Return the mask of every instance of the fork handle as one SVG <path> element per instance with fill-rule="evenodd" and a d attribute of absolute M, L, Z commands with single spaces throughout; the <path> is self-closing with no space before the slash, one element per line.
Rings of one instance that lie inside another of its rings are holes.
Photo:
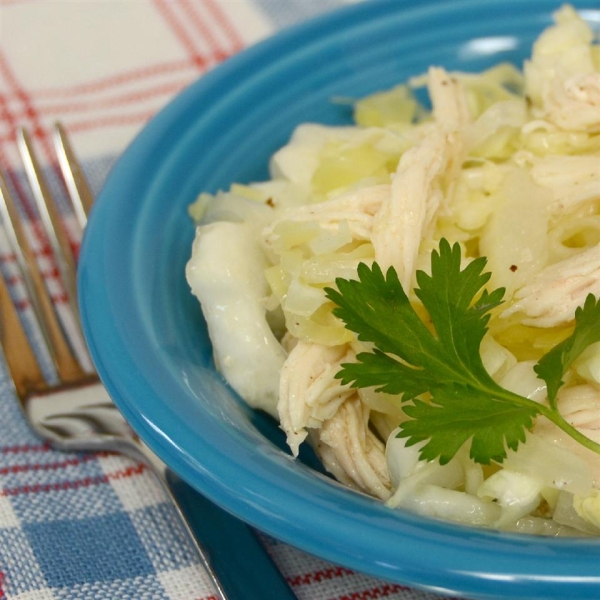
<path fill-rule="evenodd" d="M 192 488 L 171 470 L 141 441 L 135 444 L 134 454 L 141 454 L 145 463 L 150 466 L 172 500 L 193 543 L 217 589 L 223 600 L 247 600 L 251 598 L 259 598 L 263 600 L 296 600 L 296 597 L 253 530 L 241 520 L 222 509 Z"/>

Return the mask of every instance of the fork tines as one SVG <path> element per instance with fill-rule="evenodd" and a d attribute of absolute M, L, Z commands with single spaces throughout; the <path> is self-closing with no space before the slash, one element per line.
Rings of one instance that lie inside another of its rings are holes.
<path fill-rule="evenodd" d="M 70 241 L 63 226 L 61 216 L 27 132 L 22 128 L 18 133 L 18 145 L 25 170 L 46 236 L 60 275 L 68 300 L 70 311 L 62 311 L 59 319 L 56 309 L 32 248 L 27 237 L 25 228 L 5 177 L 0 172 L 0 211 L 6 235 L 38 325 L 50 354 L 59 380 L 64 383 L 77 381 L 87 372 L 93 371 L 81 333 L 76 290 L 76 261 Z M 14 362 L 14 356 L 27 354 L 27 339 L 12 333 L 12 342 L 5 339 L 19 324 L 8 319 L 3 307 L 0 336 L 6 357 L 14 377 L 10 362 Z M 86 217 L 91 205 L 91 195 L 79 167 L 76 166 L 79 182 L 67 184 L 77 207 L 74 211 Z M 54 138 L 63 173 L 69 173 L 75 162 L 70 146 L 65 148 L 66 135 L 59 125 Z M 11 301 L 3 284 L 2 302 L 8 312 L 7 304 Z M 79 195 L 80 205 L 72 189 L 83 190 Z M 43 387 L 43 381 L 36 382 L 36 387 Z M 69 328 L 71 335 L 65 333 Z M 77 216 L 80 223 L 82 216 Z"/>

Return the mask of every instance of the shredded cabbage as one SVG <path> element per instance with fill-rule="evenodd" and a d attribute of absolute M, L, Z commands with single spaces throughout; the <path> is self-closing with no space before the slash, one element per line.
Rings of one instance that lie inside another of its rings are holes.
<path fill-rule="evenodd" d="M 202 193 L 189 211 L 199 227 L 188 269 L 191 288 L 201 299 L 219 368 L 244 399 L 278 417 L 294 453 L 305 438 L 314 446 L 327 469 L 346 485 L 385 500 L 388 505 L 459 522 L 546 535 L 598 535 L 600 531 L 600 463 L 598 456 L 573 444 L 541 416 L 523 444 L 502 463 L 482 468 L 461 451 L 446 465 L 420 462 L 417 450 L 395 436 L 397 425 L 405 419 L 399 399 L 370 389 L 353 390 L 332 379 L 340 360 L 350 360 L 365 347 L 334 314 L 323 290 L 339 277 L 354 278 L 359 262 L 393 265 L 410 289 L 417 269 L 428 270 L 430 254 L 442 237 L 460 243 L 466 260 L 485 255 L 492 274 L 490 286 L 507 288 L 506 303 L 494 313 L 480 351 L 487 371 L 503 386 L 538 402 L 547 402 L 545 386 L 531 368 L 535 361 L 572 331 L 574 310 L 589 291 L 600 295 L 600 51 L 597 36 L 571 6 L 565 6 L 555 13 L 555 23 L 540 34 L 522 70 L 504 63 L 481 73 L 448 73 L 438 66 L 393 88 L 370 95 L 354 103 L 354 126 L 332 127 L 309 123 L 298 126 L 289 142 L 271 157 L 269 181 L 240 186 L 212 195 Z M 600 344 L 593 344 L 575 361 L 557 398 L 561 413 L 589 437 L 600 441 Z M 216 226 L 235 223 L 244 236 L 227 255 L 216 250 Z M 415 91 L 425 87 L 432 107 L 422 106 Z M 206 267 L 218 253 L 223 277 Z M 242 310 L 238 298 L 248 298 L 248 307 Z"/>

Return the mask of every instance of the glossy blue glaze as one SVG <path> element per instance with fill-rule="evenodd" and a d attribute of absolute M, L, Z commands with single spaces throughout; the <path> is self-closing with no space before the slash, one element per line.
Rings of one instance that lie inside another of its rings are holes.
<path fill-rule="evenodd" d="M 186 481 L 232 513 L 267 532 L 312 553 L 378 577 L 439 592 L 481 598 L 600 598 L 600 541 L 533 538 L 452 525 L 385 508 L 381 503 L 343 488 L 282 451 L 281 433 L 275 424 L 245 407 L 214 370 L 209 343 L 200 310 L 185 283 L 184 270 L 195 231 L 185 210 L 200 191 L 227 188 L 232 181 L 243 182 L 266 178 L 268 157 L 287 140 L 295 124 L 306 121 L 340 124 L 350 122 L 348 109 L 329 101 L 333 97 L 357 97 L 393 85 L 433 64 L 474 72 L 503 60 L 520 63 L 560 2 L 541 0 L 460 0 L 416 3 L 389 1 L 363 3 L 286 31 L 228 61 L 184 92 L 148 125 L 118 162 L 97 202 L 87 229 L 81 256 L 80 291 L 85 332 L 100 375 L 122 411 L 146 443 Z M 597 0 L 579 2 L 587 17 L 600 23 Z"/>

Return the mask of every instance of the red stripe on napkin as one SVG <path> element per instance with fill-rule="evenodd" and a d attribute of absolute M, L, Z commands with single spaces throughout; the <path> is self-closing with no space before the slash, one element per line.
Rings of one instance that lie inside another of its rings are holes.
<path fill-rule="evenodd" d="M 208 9 L 217 23 L 227 35 L 233 44 L 234 51 L 240 51 L 244 46 L 244 42 L 232 23 L 223 11 L 213 0 L 205 0 L 204 4 Z"/>
<path fill-rule="evenodd" d="M 5 475 L 29 472 L 58 470 L 76 466 L 95 460 L 96 456 L 92 453 L 69 458 L 62 461 L 47 463 L 34 463 L 8 466 L 0 469 L 0 475 Z"/>
<path fill-rule="evenodd" d="M 51 446 L 47 442 L 42 444 L 30 444 L 20 445 L 0 446 L 0 454 L 14 454 L 32 452 L 47 452 L 51 450 Z"/>
<path fill-rule="evenodd" d="M 168 74 L 189 72 L 191 77 L 192 72 L 196 74 L 197 68 L 193 61 L 187 59 L 169 61 L 117 72 L 109 77 L 105 77 L 66 87 L 34 89 L 30 90 L 30 96 L 37 99 L 70 98 L 77 95 L 90 94 L 105 91 L 109 89 L 145 80 L 151 80 Z"/>
<path fill-rule="evenodd" d="M 201 35 L 215 52 L 215 56 L 220 60 L 224 60 L 232 53 L 223 47 L 217 37 L 213 34 L 211 29 L 202 19 L 195 6 L 188 0 L 180 0 L 180 5 L 186 15 Z"/>
<path fill-rule="evenodd" d="M 69 481 L 70 480 L 46 484 L 27 485 L 4 489 L 0 492 L 0 496 L 15 496 L 24 494 L 39 493 L 45 493 L 77 489 L 109 483 L 112 480 L 119 480 L 126 479 L 143 474 L 147 469 L 146 464 L 141 463 L 107 474 L 94 477 L 87 477 L 82 479 Z"/>
<path fill-rule="evenodd" d="M 5 56 L 0 51 L 0 70 L 5 80 L 15 95 L 21 102 L 23 106 L 25 115 L 30 120 L 30 132 L 32 136 L 40 141 L 47 159 L 52 162 L 53 156 L 52 149 L 47 137 L 47 131 L 45 131 L 40 120 L 34 105 L 24 88 L 20 84 L 17 78 L 13 72 Z"/>
<path fill-rule="evenodd" d="M 189 34 L 185 26 L 180 22 L 177 14 L 173 9 L 171 3 L 164 0 L 152 0 L 160 14 L 172 30 L 177 38 L 185 49 L 192 60 L 201 68 L 206 68 L 206 64 L 205 59 L 197 49 L 195 40 Z"/>
<path fill-rule="evenodd" d="M 71 481 L 65 481 L 47 484 L 39 484 L 22 486 L 4 489 L 0 494 L 3 496 L 15 496 L 24 494 L 39 493 L 47 493 L 51 492 L 71 490 L 89 487 L 93 485 L 105 484 L 109 481 L 106 475 L 92 477 Z"/>
<path fill-rule="evenodd" d="M 59 276 L 58 268 L 54 267 L 50 269 L 40 269 L 41 274 L 44 279 L 58 278 Z M 6 277 L 6 282 L 11 286 L 16 284 L 22 281 L 22 277 L 16 274 L 14 275 L 10 275 Z M 13 255 L 2 254 L 4 255 L 0 255 L 0 262 L 5 263 L 12 263 L 16 262 L 16 257 Z M 36 254 L 34 251 L 34 256 L 43 256 L 47 253 L 38 252 Z"/>
<path fill-rule="evenodd" d="M 98 98 L 87 98 L 77 99 L 69 98 L 69 102 L 58 103 L 39 106 L 37 113 L 45 116 L 52 115 L 60 115 L 64 113 L 70 113 L 79 112 L 104 108 L 111 108 L 122 105 L 131 104 L 158 96 L 165 95 L 171 96 L 179 91 L 189 84 L 189 77 L 183 80 L 159 84 L 148 88 L 135 90 L 108 97 Z M 24 114 L 16 114 L 17 119 Z"/>
<path fill-rule="evenodd" d="M 32 135 L 38 139 L 47 158 L 51 160 L 52 152 L 46 132 L 43 128 L 34 106 L 27 94 L 12 71 L 5 56 L 0 51 L 0 74 L 5 82 L 22 103 L 25 113 L 31 124 L 30 130 Z M 18 178 L 11 168 L 8 175 L 21 205 L 32 225 L 33 232 L 40 245 L 46 253 L 50 251 L 47 239 L 43 232 L 42 228 L 29 196 L 24 190 Z M 14 115 L 2 97 L 3 114 L 9 124 L 11 136 L 16 134 L 17 122 Z M 4 149 L 4 145 L 0 140 L 0 161 L 5 164 L 10 164 Z"/>
<path fill-rule="evenodd" d="M 99 117 L 87 119 L 77 120 L 70 122 L 68 128 L 70 133 L 75 133 L 108 126 L 138 124 L 142 124 L 150 120 L 156 114 L 154 110 L 149 110 L 136 113 L 132 113 L 120 115 L 108 115 L 103 117 Z"/>
<path fill-rule="evenodd" d="M 321 582 L 325 580 L 330 580 L 345 576 L 354 574 L 354 572 L 344 567 L 338 566 L 334 566 L 334 567 L 294 576 L 287 579 L 289 584 L 294 587 L 298 587 L 304 585 L 309 585 Z"/>
<path fill-rule="evenodd" d="M 110 76 L 65 87 L 60 86 L 37 89 L 25 89 L 13 72 L 6 56 L 1 56 L 0 68 L 3 72 L 5 83 L 1 109 L 2 115 L 0 124 L 9 125 L 0 131 L 0 146 L 9 143 L 13 152 L 3 152 L 3 159 L 11 158 L 15 161 L 13 144 L 17 125 L 25 125 L 42 146 L 45 160 L 52 164 L 54 159 L 49 139 L 50 124 L 47 119 L 61 118 L 70 132 L 80 132 L 109 127 L 141 125 L 148 121 L 162 104 L 159 100 L 164 96 L 164 103 L 193 81 L 198 75 L 242 49 L 245 44 L 226 11 L 212 0 L 194 3 L 189 0 L 152 0 L 157 12 L 183 48 L 189 58 L 133 68 Z M 154 100 L 156 104 L 135 110 L 135 104 Z M 26 208 L 25 194 L 18 193 Z"/>
<path fill-rule="evenodd" d="M 409 590 L 410 588 L 396 584 L 384 584 L 380 586 L 340 596 L 331 600 L 373 600 L 388 597 L 392 594 L 395 594 L 399 592 Z"/>

